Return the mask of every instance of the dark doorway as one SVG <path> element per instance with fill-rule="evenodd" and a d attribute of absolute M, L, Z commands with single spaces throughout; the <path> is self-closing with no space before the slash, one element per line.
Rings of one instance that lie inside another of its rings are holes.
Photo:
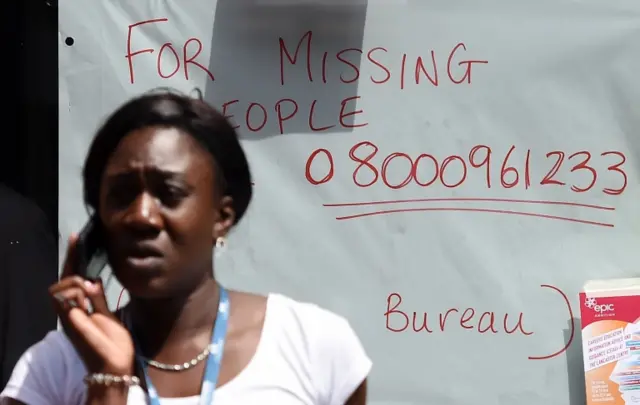
<path fill-rule="evenodd" d="M 6 98 L 1 107 L 3 127 L 0 155 L 0 181 L 36 203 L 45 213 L 57 235 L 58 197 L 58 111 L 57 8 L 54 1 L 36 0 L 8 1 L 3 7 L 2 20 L 4 58 L 4 82 Z"/>
<path fill-rule="evenodd" d="M 57 9 L 53 1 L 38 0 L 6 1 L 0 14 L 3 45 L 3 87 L 5 97 L 1 106 L 0 183 L 2 192 L 0 226 L 0 391 L 4 387 L 15 364 L 25 350 L 56 328 L 57 320 L 47 289 L 58 279 L 58 252 L 56 246 L 58 238 L 58 108 Z M 22 195 L 18 196 L 8 188 Z"/>

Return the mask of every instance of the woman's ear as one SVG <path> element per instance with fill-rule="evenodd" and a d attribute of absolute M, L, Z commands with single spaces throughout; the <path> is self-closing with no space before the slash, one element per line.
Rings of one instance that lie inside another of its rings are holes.
<path fill-rule="evenodd" d="M 234 225 L 236 217 L 235 211 L 233 207 L 233 199 L 229 196 L 223 196 L 219 202 L 218 209 L 212 235 L 214 243 L 220 237 L 226 237 L 231 227 Z"/>

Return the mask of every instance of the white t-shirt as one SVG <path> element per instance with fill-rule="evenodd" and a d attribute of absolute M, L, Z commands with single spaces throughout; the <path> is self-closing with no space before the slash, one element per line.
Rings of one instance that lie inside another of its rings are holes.
<path fill-rule="evenodd" d="M 248 365 L 238 376 L 215 391 L 214 405 L 262 405 L 267 404 L 290 405 L 342 405 L 369 374 L 372 365 L 359 340 L 346 319 L 312 304 L 298 302 L 277 293 L 268 296 L 266 316 L 261 337 L 255 355 Z M 61 331 L 52 331 L 44 339 L 27 350 L 18 362 L 6 387 L 0 396 L 14 398 L 28 405 L 84 405 L 86 397 L 86 387 L 83 379 L 87 373 L 85 366 L 67 337 Z M 132 387 L 129 391 L 127 405 L 138 405 L 147 404 L 146 395 L 140 387 Z M 194 397 L 161 399 L 162 405 L 199 405 L 199 396 Z"/>

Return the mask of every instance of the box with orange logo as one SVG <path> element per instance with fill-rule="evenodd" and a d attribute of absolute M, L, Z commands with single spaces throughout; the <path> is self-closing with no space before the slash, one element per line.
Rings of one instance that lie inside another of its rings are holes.
<path fill-rule="evenodd" d="M 582 324 L 582 341 L 585 373 L 587 405 L 603 404 L 614 405 L 640 404 L 640 278 L 633 279 L 599 280 L 587 282 L 580 296 L 580 304 Z"/>

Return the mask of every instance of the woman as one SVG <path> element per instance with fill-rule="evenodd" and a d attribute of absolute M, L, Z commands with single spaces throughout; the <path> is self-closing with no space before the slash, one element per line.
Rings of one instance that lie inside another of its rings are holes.
<path fill-rule="evenodd" d="M 75 237 L 71 237 L 62 279 L 49 290 L 67 334 L 55 331 L 23 354 L 1 396 L 6 404 L 36 405 L 119 404 L 211 405 L 215 393 L 214 405 L 344 405 L 363 405 L 366 400 L 366 378 L 372 364 L 346 320 L 314 305 L 297 302 L 275 293 L 265 297 L 225 289 L 216 282 L 211 250 L 223 247 L 225 237 L 246 211 L 253 191 L 247 161 L 235 132 L 222 115 L 201 100 L 167 92 L 153 92 L 130 101 L 117 110 L 99 130 L 89 150 L 83 173 L 85 201 L 97 215 L 111 267 L 119 282 L 130 292 L 130 304 L 114 315 L 108 310 L 101 283 L 75 276 Z"/>

